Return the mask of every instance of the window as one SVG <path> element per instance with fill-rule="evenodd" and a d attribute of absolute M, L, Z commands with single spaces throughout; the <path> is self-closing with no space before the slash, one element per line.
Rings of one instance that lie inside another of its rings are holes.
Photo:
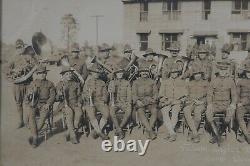
<path fill-rule="evenodd" d="M 149 20 L 148 19 L 148 3 L 146 0 L 145 2 L 141 2 L 140 5 L 140 20 L 141 22 Z"/>
<path fill-rule="evenodd" d="M 165 15 L 169 17 L 167 18 L 170 20 L 177 20 L 179 18 L 180 12 L 180 4 L 178 0 L 163 0 L 162 8 L 162 12 L 164 16 Z"/>
<path fill-rule="evenodd" d="M 209 14 L 210 16 L 211 8 L 211 0 L 203 0 L 203 8 L 202 19 L 204 20 L 208 20 Z"/>
<path fill-rule="evenodd" d="M 197 39 L 196 40 L 198 45 L 205 44 L 205 41 L 206 37 L 204 36 L 197 36 Z"/>
<path fill-rule="evenodd" d="M 247 44 L 247 37 L 248 33 L 232 33 L 232 40 L 235 41 L 239 41 L 240 43 L 240 45 L 242 50 L 246 50 Z"/>
<path fill-rule="evenodd" d="M 140 41 L 140 51 L 144 51 L 148 49 L 148 33 L 143 33 L 139 34 L 139 36 L 140 40 L 139 38 Z"/>
<path fill-rule="evenodd" d="M 167 50 L 167 48 L 169 48 L 172 42 L 174 42 L 178 41 L 178 35 L 180 34 L 176 33 L 163 33 L 162 36 L 162 50 Z"/>
<path fill-rule="evenodd" d="M 232 13 L 233 14 L 241 14 L 245 15 L 244 14 L 248 16 L 247 14 L 249 14 L 249 12 L 250 0 L 233 0 Z"/>

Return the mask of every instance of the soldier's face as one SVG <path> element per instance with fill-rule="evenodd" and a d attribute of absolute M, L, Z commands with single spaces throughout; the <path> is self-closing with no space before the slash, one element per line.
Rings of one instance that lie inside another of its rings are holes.
<path fill-rule="evenodd" d="M 104 58 L 105 59 L 107 59 L 109 57 L 110 53 L 109 51 L 102 51 L 104 52 L 100 52 L 100 56 Z"/>
<path fill-rule="evenodd" d="M 141 72 L 141 74 L 140 74 L 142 78 L 148 78 L 148 73 L 146 72 Z"/>
<path fill-rule="evenodd" d="M 202 76 L 202 74 L 200 73 L 198 73 L 194 75 L 194 79 L 197 80 L 201 80 Z"/>
<path fill-rule="evenodd" d="M 227 59 L 229 55 L 227 53 L 223 52 L 222 53 L 222 59 Z"/>
<path fill-rule="evenodd" d="M 173 57 L 177 57 L 178 53 L 179 52 L 173 51 L 171 51 L 171 56 Z"/>
<path fill-rule="evenodd" d="M 72 54 L 73 57 L 78 57 L 79 56 L 79 52 L 73 51 Z"/>
<path fill-rule="evenodd" d="M 148 61 L 152 61 L 154 56 L 151 54 L 150 54 L 146 56 L 146 60 Z"/>
<path fill-rule="evenodd" d="M 205 59 L 206 55 L 206 53 L 199 53 L 199 57 L 201 60 Z"/>
<path fill-rule="evenodd" d="M 22 46 L 20 46 L 16 48 L 16 51 L 18 55 L 21 55 L 24 51 L 24 47 Z"/>
<path fill-rule="evenodd" d="M 122 79 L 123 75 L 123 73 L 117 73 L 116 76 L 118 79 Z"/>
<path fill-rule="evenodd" d="M 246 76 L 249 80 L 250 78 L 250 72 L 246 72 Z"/>
<path fill-rule="evenodd" d="M 225 77 L 229 75 L 229 71 L 227 70 L 221 70 L 220 68 L 219 73 L 219 74 L 221 77 Z"/>

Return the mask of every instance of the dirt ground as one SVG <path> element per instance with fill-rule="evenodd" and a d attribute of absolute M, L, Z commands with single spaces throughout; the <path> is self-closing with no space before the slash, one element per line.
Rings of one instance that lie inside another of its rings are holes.
<path fill-rule="evenodd" d="M 65 141 L 63 132 L 50 136 L 47 142 L 42 142 L 40 146 L 34 149 L 28 144 L 28 138 L 30 134 L 27 128 L 16 129 L 17 119 L 17 115 L 11 88 L 12 84 L 5 79 L 2 80 L 1 109 L 1 160 L 0 165 L 3 166 L 82 166 L 109 166 L 114 165 L 125 166 L 129 165 L 134 166 L 150 166 L 154 165 L 161 166 L 161 165 L 168 166 L 192 166 L 196 165 L 207 166 L 225 165 L 230 166 L 247 166 L 250 162 L 250 146 L 246 143 L 239 143 L 237 142 L 233 133 L 229 133 L 222 147 L 217 147 L 217 145 L 212 145 L 208 143 L 208 137 L 205 133 L 202 137 L 201 143 L 197 144 L 193 144 L 186 141 L 186 137 L 180 132 L 176 142 L 170 143 L 163 139 L 165 132 L 165 128 L 161 126 L 157 139 L 151 142 L 144 156 L 139 156 L 137 152 L 104 152 L 101 148 L 101 140 L 94 140 L 90 137 L 82 136 L 78 145 L 73 145 Z M 124 140 L 133 139 L 137 140 L 141 139 L 145 141 L 145 137 L 140 129 L 136 129 Z M 49 79 L 57 82 L 59 78 L 58 71 L 54 66 L 49 75 Z M 113 133 L 110 134 L 112 142 L 113 142 Z"/>

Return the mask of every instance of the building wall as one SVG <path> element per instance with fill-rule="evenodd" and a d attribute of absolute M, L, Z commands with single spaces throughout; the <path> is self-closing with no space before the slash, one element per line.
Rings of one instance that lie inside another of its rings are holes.
<path fill-rule="evenodd" d="M 228 34 L 228 30 L 233 29 L 239 29 L 250 30 L 250 19 L 246 20 L 241 19 L 235 20 L 232 19 L 231 10 L 232 12 L 232 1 L 211 1 L 211 13 L 208 20 L 202 20 L 202 1 L 186 1 L 181 3 L 181 15 L 179 20 L 168 20 L 167 17 L 162 14 L 162 2 L 153 2 L 149 3 L 148 20 L 147 22 L 140 22 L 139 18 L 140 18 L 140 3 L 124 4 L 124 43 L 130 43 L 134 48 L 139 50 L 139 37 L 136 33 L 141 31 L 145 31 L 150 30 L 149 41 L 149 47 L 157 51 L 161 51 L 161 36 L 159 33 L 160 30 L 167 29 L 183 30 L 183 33 L 180 39 L 182 50 L 184 54 L 187 44 L 195 41 L 190 37 L 196 32 L 204 31 L 217 32 L 217 40 L 214 40 L 218 51 L 219 51 L 223 44 L 230 41 L 230 35 Z"/>

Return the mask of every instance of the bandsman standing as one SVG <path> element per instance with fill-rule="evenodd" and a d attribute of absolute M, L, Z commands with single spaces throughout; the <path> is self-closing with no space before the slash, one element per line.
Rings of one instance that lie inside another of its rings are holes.
<path fill-rule="evenodd" d="M 239 125 L 240 128 L 243 134 L 243 135 L 248 143 L 249 145 L 250 143 L 250 136 L 249 129 L 247 129 L 246 124 L 244 120 L 244 116 L 246 113 L 250 113 L 250 66 L 246 66 L 244 70 L 243 71 L 243 75 L 242 73 L 243 78 L 239 79 L 237 83 L 237 91 L 238 99 L 236 115 Z M 242 140 L 240 139 L 239 139 L 237 140 Z"/>

